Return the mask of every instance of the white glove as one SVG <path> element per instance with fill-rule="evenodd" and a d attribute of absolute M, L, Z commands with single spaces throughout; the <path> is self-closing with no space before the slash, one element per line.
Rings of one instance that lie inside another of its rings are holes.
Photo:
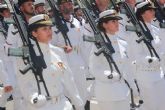
<path fill-rule="evenodd" d="M 147 63 L 147 64 L 152 62 L 152 57 L 150 56 L 146 56 L 145 59 L 145 63 Z"/>
<path fill-rule="evenodd" d="M 145 58 L 145 62 L 151 63 L 156 62 L 158 62 L 160 60 L 156 57 L 146 56 Z"/>
<path fill-rule="evenodd" d="M 46 101 L 46 96 L 42 95 L 40 95 L 37 93 L 36 93 L 32 96 L 31 101 L 31 103 L 36 106 L 39 107 L 40 107 L 44 105 L 45 105 L 47 100 Z"/>
<path fill-rule="evenodd" d="M 158 62 L 160 60 L 156 57 L 152 57 L 153 62 Z"/>
<path fill-rule="evenodd" d="M 120 76 L 119 73 L 118 73 L 114 71 L 111 73 L 111 71 L 104 71 L 104 74 L 108 77 L 106 78 L 110 79 L 114 81 L 119 80 Z"/>

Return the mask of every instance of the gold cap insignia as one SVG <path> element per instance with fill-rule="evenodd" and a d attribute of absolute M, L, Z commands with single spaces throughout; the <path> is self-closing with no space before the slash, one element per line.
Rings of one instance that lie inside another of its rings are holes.
<path fill-rule="evenodd" d="M 49 20 L 49 16 L 48 15 L 44 15 L 44 20 L 47 21 Z"/>

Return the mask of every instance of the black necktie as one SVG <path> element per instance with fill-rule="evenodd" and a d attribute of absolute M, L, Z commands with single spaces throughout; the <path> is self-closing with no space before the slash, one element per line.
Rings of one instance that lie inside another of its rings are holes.
<path fill-rule="evenodd" d="M 75 25 L 73 24 L 73 17 L 71 18 L 72 20 L 70 21 L 64 19 L 64 21 L 70 23 L 70 27 L 73 28 L 75 28 Z"/>

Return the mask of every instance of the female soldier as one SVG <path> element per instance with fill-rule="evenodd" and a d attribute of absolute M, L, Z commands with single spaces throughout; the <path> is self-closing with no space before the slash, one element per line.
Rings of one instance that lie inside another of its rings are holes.
<path fill-rule="evenodd" d="M 146 31 L 148 28 L 147 36 L 147 38 L 149 34 L 151 34 L 153 38 L 152 37 L 151 43 L 159 56 L 161 60 L 160 63 L 157 55 L 151 55 L 145 43 L 143 42 L 139 43 L 139 45 L 136 41 L 137 39 L 137 35 L 135 39 L 134 37 L 136 36 L 131 36 L 130 39 L 133 39 L 128 43 L 132 46 L 130 46 L 132 49 L 132 55 L 135 58 L 133 63 L 135 72 L 134 71 L 139 86 L 141 95 L 144 101 L 144 106 L 146 110 L 164 110 L 165 105 L 164 107 L 165 95 L 164 96 L 165 88 L 165 84 L 164 75 L 162 74 L 161 73 L 160 69 L 164 54 L 163 44 L 164 40 L 163 36 L 160 34 L 163 34 L 163 31 L 159 28 L 151 24 L 155 17 L 155 12 L 154 10 L 155 8 L 150 2 L 146 1 L 145 2 L 141 2 L 136 5 L 136 13 L 137 17 L 140 21 L 140 22 L 145 29 Z"/>
<path fill-rule="evenodd" d="M 26 106 L 25 109 L 30 110 L 72 110 L 72 106 L 68 100 L 64 95 L 64 90 L 66 90 L 70 93 L 69 95 L 77 110 L 83 110 L 83 105 L 84 105 L 79 95 L 76 87 L 71 73 L 64 61 L 60 61 L 62 57 L 64 59 L 62 51 L 60 49 L 56 48 L 49 44 L 50 39 L 51 40 L 52 36 L 52 32 L 51 27 L 52 23 L 49 18 L 48 15 L 42 14 L 33 17 L 29 19 L 29 30 L 34 39 L 36 39 L 38 42 L 44 57 L 45 63 L 46 61 L 47 68 L 43 70 L 43 77 L 47 86 L 50 95 L 49 100 L 47 99 L 45 91 L 41 84 L 41 94 L 38 93 L 37 84 L 33 73 L 30 71 L 24 75 L 23 75 L 19 72 L 17 72 L 18 83 L 20 87 L 24 99 L 27 104 L 27 108 Z M 21 69 L 25 66 L 22 61 L 22 59 L 18 59 L 17 62 L 17 70 Z M 36 45 L 34 45 L 34 50 L 36 47 Z"/>
<path fill-rule="evenodd" d="M 128 86 L 130 85 L 134 90 L 135 88 L 133 81 L 133 78 L 129 75 L 127 69 L 128 71 L 129 66 L 128 64 L 129 60 L 128 55 L 129 50 L 128 49 L 128 45 L 125 39 L 126 36 L 122 32 L 123 37 L 119 36 L 118 34 L 119 28 L 119 24 L 118 20 L 121 20 L 122 18 L 118 16 L 115 10 L 107 10 L 101 13 L 100 12 L 98 26 L 100 32 L 101 30 L 104 37 L 105 42 L 112 45 L 114 49 L 112 56 L 118 67 L 121 72 L 121 75 L 113 66 L 113 70 L 111 69 L 106 58 L 102 53 L 98 56 L 97 56 L 93 53 L 98 50 L 95 46 L 93 47 L 90 58 L 90 63 L 89 65 L 91 73 L 95 78 L 94 92 L 100 108 L 100 110 L 129 110 L 130 108 L 130 91 Z M 130 84 L 126 84 L 125 81 L 129 83 Z"/>

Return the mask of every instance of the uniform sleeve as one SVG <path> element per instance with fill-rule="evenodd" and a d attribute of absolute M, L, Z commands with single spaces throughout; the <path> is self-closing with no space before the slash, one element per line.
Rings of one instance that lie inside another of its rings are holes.
<path fill-rule="evenodd" d="M 4 85 L 4 86 L 8 86 L 12 84 L 11 83 L 8 75 L 6 72 L 2 61 L 0 59 L 0 77 L 1 75 L 0 79 Z"/>
<path fill-rule="evenodd" d="M 20 35 L 17 29 L 16 30 L 14 26 L 12 23 L 9 27 L 7 37 L 6 42 L 4 46 L 5 48 L 6 54 L 8 54 L 8 49 L 12 47 L 15 48 L 13 47 L 17 47 L 22 46 L 22 42 L 20 36 Z"/>
<path fill-rule="evenodd" d="M 84 103 L 82 99 L 79 94 L 77 87 L 76 87 L 74 79 L 71 71 L 69 67 L 67 66 L 66 65 L 65 70 L 62 71 L 64 72 L 63 75 L 62 81 L 66 90 L 69 94 L 70 97 L 68 97 L 72 100 L 73 104 L 77 107 L 81 107 L 80 108 L 84 106 Z"/>
<path fill-rule="evenodd" d="M 51 46 L 51 47 L 53 50 L 59 57 L 58 59 L 61 59 L 61 61 L 59 61 L 64 63 L 64 67 L 62 69 L 63 74 L 62 77 L 62 82 L 64 86 L 65 89 L 69 95 L 71 100 L 72 100 L 73 104 L 75 104 L 77 106 L 83 106 L 84 104 L 84 103 L 81 98 L 79 94 L 78 90 L 75 84 L 72 72 L 68 65 L 68 64 L 67 60 L 66 55 L 63 50 L 57 47 Z"/>
<path fill-rule="evenodd" d="M 12 23 L 9 27 L 7 37 L 6 43 L 7 41 L 7 43 L 12 45 L 15 44 L 15 43 L 17 39 L 16 38 L 17 33 L 18 35 L 17 28 L 16 30 L 13 24 Z"/>

